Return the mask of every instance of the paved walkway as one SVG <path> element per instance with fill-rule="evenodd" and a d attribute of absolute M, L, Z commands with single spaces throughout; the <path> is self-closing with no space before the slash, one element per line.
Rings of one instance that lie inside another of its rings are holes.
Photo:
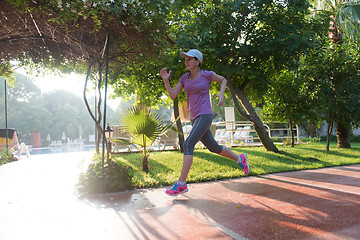
<path fill-rule="evenodd" d="M 185 195 L 170 198 L 164 194 L 164 188 L 141 190 L 77 199 L 74 190 L 74 185 L 77 181 L 78 173 L 85 168 L 90 157 L 90 153 L 65 153 L 48 155 L 33 155 L 28 159 L 0 166 L 0 240 L 35 239 L 39 240 L 90 239 L 116 240 L 129 239 L 279 239 L 360 239 L 360 165 L 349 166 L 275 174 L 221 181 L 189 185 L 190 191 Z"/>

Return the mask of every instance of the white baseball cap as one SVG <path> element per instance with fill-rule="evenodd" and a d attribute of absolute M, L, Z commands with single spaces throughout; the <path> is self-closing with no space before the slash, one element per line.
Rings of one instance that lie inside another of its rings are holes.
<path fill-rule="evenodd" d="M 195 49 L 192 49 L 187 52 L 188 53 L 182 52 L 180 54 L 180 56 L 184 58 L 187 57 L 195 57 L 200 60 L 200 62 L 201 64 L 203 60 L 203 56 L 202 54 L 199 50 Z"/>

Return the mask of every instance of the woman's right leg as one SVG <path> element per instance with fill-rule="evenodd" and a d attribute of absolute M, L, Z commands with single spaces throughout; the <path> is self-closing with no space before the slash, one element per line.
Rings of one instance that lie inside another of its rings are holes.
<path fill-rule="evenodd" d="M 188 191 L 187 187 L 186 182 L 187 177 L 192 165 L 193 159 L 193 154 L 194 148 L 196 144 L 207 130 L 211 124 L 212 119 L 212 115 L 201 115 L 193 122 L 193 126 L 191 131 L 189 135 L 184 144 L 184 151 L 183 164 L 181 174 L 179 178 L 175 183 L 172 188 L 165 191 L 167 195 L 175 196 L 181 193 L 184 193 Z"/>
<path fill-rule="evenodd" d="M 211 124 L 212 120 L 212 115 L 208 114 L 209 115 L 202 115 L 195 119 L 192 129 L 188 137 L 184 143 L 184 154 L 182 170 L 179 179 L 180 182 L 185 182 L 191 167 L 193 161 L 193 157 L 194 147 L 208 130 Z"/>

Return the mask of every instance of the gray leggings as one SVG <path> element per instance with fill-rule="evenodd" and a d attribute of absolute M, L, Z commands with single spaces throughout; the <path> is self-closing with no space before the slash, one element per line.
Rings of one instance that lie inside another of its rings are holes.
<path fill-rule="evenodd" d="M 200 141 L 206 146 L 209 151 L 220 154 L 219 153 L 223 150 L 223 147 L 217 143 L 211 133 L 210 128 L 212 121 L 212 114 L 204 114 L 206 115 L 201 115 L 196 118 L 197 119 L 191 120 L 191 122 L 193 127 L 189 135 L 185 141 L 184 144 L 184 155 L 193 155 L 194 149 L 195 146 L 198 141 Z"/>

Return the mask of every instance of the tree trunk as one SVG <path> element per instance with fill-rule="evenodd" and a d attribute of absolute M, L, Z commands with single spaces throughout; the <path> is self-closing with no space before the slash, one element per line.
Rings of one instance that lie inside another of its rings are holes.
<path fill-rule="evenodd" d="M 329 151 L 330 138 L 333 127 L 333 121 L 330 120 L 330 116 L 328 120 L 327 135 L 327 140 L 326 147 L 326 151 Z"/>
<path fill-rule="evenodd" d="M 337 121 L 336 125 L 337 129 L 336 131 L 337 135 L 337 146 L 340 148 L 351 148 L 350 139 L 349 141 L 350 131 L 351 128 L 350 128 L 349 124 L 345 123 L 342 121 Z"/>
<path fill-rule="evenodd" d="M 98 133 L 99 138 L 98 136 L 96 143 L 96 153 L 99 154 L 99 149 L 100 143 L 101 141 L 100 136 L 102 136 L 102 131 L 101 125 L 102 115 L 100 107 L 101 107 L 101 80 L 102 82 L 101 74 L 102 64 L 98 63 L 98 69 L 100 77 L 98 83 L 98 89 L 99 96 L 97 109 L 98 113 L 98 119 L 94 116 L 93 112 L 92 112 L 87 100 L 86 94 L 88 78 L 89 78 L 91 71 L 91 67 L 92 67 L 94 63 L 89 63 L 85 80 L 84 88 L 83 93 L 83 98 L 87 109 L 91 117 L 95 123 L 96 125 L 96 129 Z"/>
<path fill-rule="evenodd" d="M 99 154 L 100 152 L 100 144 L 102 141 L 102 130 L 100 121 L 96 121 L 96 127 L 98 136 L 96 140 L 96 153 Z"/>
<path fill-rule="evenodd" d="M 142 167 L 143 171 L 147 173 L 148 171 L 148 158 L 146 155 L 144 158 L 143 156 L 142 163 Z"/>
<path fill-rule="evenodd" d="M 337 146 L 340 148 L 351 148 L 350 139 L 349 141 L 350 132 L 351 128 L 348 120 L 347 119 L 343 119 L 340 115 L 342 114 L 340 113 L 336 114 L 341 117 L 336 120 L 337 132 Z M 342 33 L 336 24 L 335 17 L 334 15 L 331 15 L 330 28 L 329 36 L 330 36 L 331 43 L 332 43 L 343 44 Z M 335 86 L 338 91 L 342 90 L 342 85 Z M 340 54 L 342 55 L 344 51 L 340 50 Z M 332 44 L 330 47 L 333 48 Z"/>
<path fill-rule="evenodd" d="M 110 157 L 112 146 L 112 142 L 111 141 L 107 141 L 106 143 L 107 155 L 107 163 L 110 163 L 111 161 Z"/>
<path fill-rule="evenodd" d="M 291 147 L 294 147 L 295 143 L 294 142 L 294 138 L 293 125 L 291 120 L 289 119 L 290 132 L 291 136 Z"/>
<path fill-rule="evenodd" d="M 85 105 L 91 117 L 95 123 L 96 125 L 96 129 L 98 133 L 98 136 L 101 136 L 102 132 L 101 125 L 100 127 L 101 117 L 101 112 L 98 120 L 96 118 L 91 110 L 91 109 L 87 100 L 86 94 L 88 79 L 90 75 L 91 71 L 91 69 L 94 63 L 90 63 L 88 64 L 87 75 L 86 73 L 84 88 L 83 93 L 83 97 Z M 99 151 L 99 147 L 100 141 L 99 137 L 98 137 L 96 143 L 96 152 L 98 155 Z"/>
<path fill-rule="evenodd" d="M 236 108 L 240 115 L 247 120 L 251 122 L 256 132 L 265 148 L 269 151 L 276 152 L 274 153 L 280 152 L 270 138 L 269 134 L 255 111 L 248 98 L 245 96 L 244 91 L 237 88 L 234 88 L 229 79 L 229 88 Z M 242 111 L 241 107 L 238 102 L 238 98 L 246 112 Z"/>
<path fill-rule="evenodd" d="M 317 137 L 316 136 L 316 128 L 315 124 L 308 122 L 307 125 L 308 129 L 307 130 L 308 136 L 312 137 L 313 138 Z"/>
<path fill-rule="evenodd" d="M 102 100 L 101 90 L 102 82 L 102 69 L 103 65 L 102 63 L 98 63 L 98 69 L 99 77 L 97 85 L 98 97 L 99 95 L 98 100 L 97 109 L 98 115 L 97 113 L 98 119 L 96 120 L 96 124 L 98 131 L 98 140 L 96 146 L 96 151 L 98 155 L 99 153 L 100 143 L 102 142 L 103 130 L 101 126 L 102 118 L 101 106 Z M 101 139 L 100 137 L 101 135 Z"/>
<path fill-rule="evenodd" d="M 265 127 L 256 113 L 255 114 L 250 120 L 251 121 L 254 128 L 260 139 L 260 140 L 266 149 L 273 152 L 278 153 L 279 151 L 272 141 Z"/>
<path fill-rule="evenodd" d="M 179 134 L 178 134 L 180 149 L 183 154 L 184 150 L 183 146 L 184 142 L 184 135 L 183 133 L 181 119 L 179 117 L 179 109 L 178 98 L 176 97 L 173 101 L 174 115 L 175 119 L 177 119 L 176 123 L 178 131 L 181 133 Z"/>

